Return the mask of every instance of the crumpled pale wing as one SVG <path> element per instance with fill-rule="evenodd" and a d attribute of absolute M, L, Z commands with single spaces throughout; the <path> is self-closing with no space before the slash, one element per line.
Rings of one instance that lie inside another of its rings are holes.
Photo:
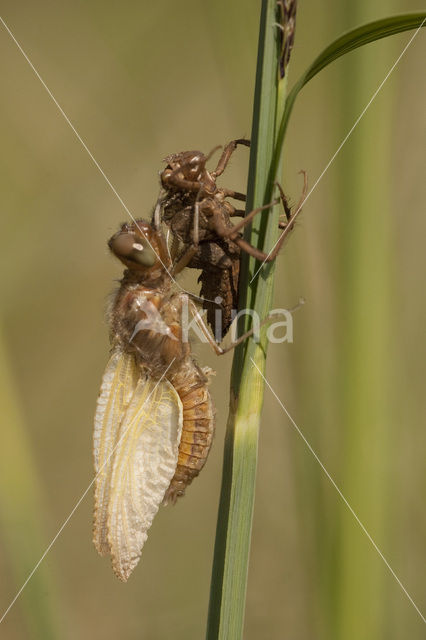
<path fill-rule="evenodd" d="M 117 444 L 119 430 L 140 376 L 140 372 L 132 356 L 117 350 L 112 353 L 103 377 L 95 415 L 93 441 L 95 474 L 95 499 L 93 541 L 98 552 L 102 555 L 108 554 L 110 550 L 107 538 L 107 512 L 109 500 L 111 476 L 114 457 L 114 448 Z"/>
<path fill-rule="evenodd" d="M 107 527 L 109 544 L 114 571 L 121 580 L 126 581 L 139 560 L 142 548 L 147 537 L 147 532 L 160 505 L 176 469 L 178 457 L 178 450 L 182 429 L 182 403 L 173 386 L 166 380 L 156 381 L 149 378 L 140 378 L 137 384 L 131 401 L 120 427 L 119 439 L 114 453 L 109 496 Z"/>

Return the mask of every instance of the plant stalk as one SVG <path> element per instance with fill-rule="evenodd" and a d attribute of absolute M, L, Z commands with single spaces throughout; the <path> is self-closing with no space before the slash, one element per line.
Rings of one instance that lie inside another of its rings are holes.
<path fill-rule="evenodd" d="M 212 576 L 207 636 L 208 640 L 242 638 L 243 631 L 249 555 L 254 504 L 260 418 L 263 402 L 264 383 L 259 371 L 265 371 L 267 343 L 264 330 L 258 344 L 250 338 L 236 350 L 232 369 L 230 410 L 226 432 L 222 482 Z M 294 18 L 292 18 L 293 31 L 286 29 L 286 15 L 280 15 L 280 4 L 273 0 L 264 0 L 262 4 L 260 26 L 247 199 L 247 212 L 272 201 L 278 167 L 272 165 L 276 140 L 276 123 L 280 121 L 285 105 L 287 77 L 281 55 L 287 38 L 294 37 Z M 240 309 L 253 309 L 261 319 L 266 317 L 272 305 L 274 263 L 265 264 L 257 277 L 251 282 L 252 276 L 260 265 L 247 255 L 243 255 L 240 285 Z M 275 206 L 267 215 L 257 216 L 246 236 L 249 241 L 265 251 L 271 250 L 277 240 L 279 208 Z M 248 325 L 248 315 L 241 317 L 239 331 L 243 332 Z M 295 2 L 290 4 L 295 14 Z M 281 28 L 276 25 L 281 20 Z"/>

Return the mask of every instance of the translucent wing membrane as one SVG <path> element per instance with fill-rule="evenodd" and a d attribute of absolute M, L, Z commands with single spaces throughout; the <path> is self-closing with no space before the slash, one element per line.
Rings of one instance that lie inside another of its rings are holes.
<path fill-rule="evenodd" d="M 95 415 L 93 443 L 94 451 L 94 463 L 96 476 L 95 487 L 94 534 L 94 543 L 97 550 L 103 556 L 110 552 L 106 528 L 114 450 L 117 444 L 120 426 L 134 392 L 140 375 L 133 357 L 115 350 L 108 363 L 103 377 Z"/>
<path fill-rule="evenodd" d="M 95 491 L 94 542 L 100 554 L 111 553 L 114 571 L 121 580 L 126 581 L 139 559 L 147 533 L 176 469 L 182 426 L 182 403 L 173 386 L 166 380 L 158 381 L 142 376 L 131 356 L 120 353 L 113 353 L 104 375 L 95 420 L 94 444 L 96 479 Z"/>

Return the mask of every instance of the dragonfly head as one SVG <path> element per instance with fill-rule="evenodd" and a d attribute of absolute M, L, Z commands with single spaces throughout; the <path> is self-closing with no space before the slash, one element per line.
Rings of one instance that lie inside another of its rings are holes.
<path fill-rule="evenodd" d="M 149 274 L 159 270 L 164 271 L 169 264 L 169 259 L 165 241 L 161 233 L 157 231 L 147 222 L 143 220 L 138 220 L 131 223 L 124 223 L 119 231 L 111 237 L 108 243 L 110 249 L 114 255 L 132 271 L 141 272 L 141 274 Z"/>

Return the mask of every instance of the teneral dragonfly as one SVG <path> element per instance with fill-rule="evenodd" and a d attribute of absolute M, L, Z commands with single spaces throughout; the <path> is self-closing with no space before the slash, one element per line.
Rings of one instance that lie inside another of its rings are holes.
<path fill-rule="evenodd" d="M 174 503 L 200 471 L 209 453 L 214 431 L 214 410 L 208 387 L 209 378 L 212 372 L 209 368 L 201 368 L 194 360 L 188 342 L 182 339 L 181 311 L 188 297 L 181 292 L 175 293 L 170 273 L 172 266 L 165 240 L 160 232 L 141 219 L 133 224 L 125 224 L 109 241 L 110 250 L 127 267 L 114 298 L 110 314 L 112 352 L 104 374 L 96 411 L 94 431 L 95 493 L 94 544 L 100 555 L 111 554 L 114 573 L 125 582 L 139 560 L 148 530 L 161 503 Z"/>

